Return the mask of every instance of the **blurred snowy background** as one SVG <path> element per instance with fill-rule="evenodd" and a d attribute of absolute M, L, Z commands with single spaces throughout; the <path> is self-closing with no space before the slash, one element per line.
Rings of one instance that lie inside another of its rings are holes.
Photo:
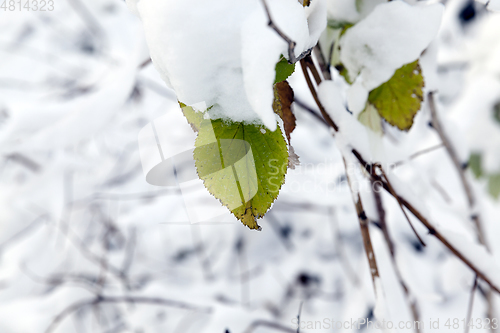
<path fill-rule="evenodd" d="M 374 294 L 357 219 L 346 182 L 341 157 L 327 128 L 315 117 L 296 104 L 297 127 L 291 141 L 302 162 L 297 169 L 288 171 L 286 182 L 275 205 L 261 222 L 262 232 L 251 231 L 232 218 L 230 223 L 190 225 L 179 189 L 150 186 L 144 179 L 138 145 L 138 133 L 145 125 L 168 112 L 181 112 L 174 93 L 167 89 L 150 62 L 140 20 L 129 12 L 125 3 L 117 0 L 56 0 L 53 12 L 0 10 L 0 333 L 75 332 L 175 332 L 244 333 L 255 332 L 295 332 L 299 304 L 303 301 L 301 321 L 347 321 L 373 317 Z M 494 198 L 500 190 L 500 17 L 482 3 L 464 0 L 448 0 L 438 39 L 428 48 L 421 61 L 428 89 L 437 90 L 439 112 L 452 129 L 462 157 L 473 154 L 475 163 L 481 162 L 481 177 L 473 182 L 493 254 L 500 252 L 500 204 Z M 475 275 L 414 221 L 428 247 L 421 247 L 395 201 L 384 193 L 387 219 L 397 250 L 397 260 L 402 274 L 417 300 L 426 333 L 430 319 L 439 321 L 444 332 L 446 319 L 465 319 Z M 416 193 L 434 206 L 435 216 L 469 229 L 465 196 L 447 153 L 439 148 L 409 160 L 410 155 L 441 143 L 429 124 L 430 114 L 426 103 L 407 134 L 386 127 L 386 139 L 393 143 L 404 162 L 393 171 Z M 413 320 L 396 275 L 382 233 L 374 222 L 370 227 L 386 294 L 389 317 L 393 322 Z M 316 109 L 300 70 L 289 80 L 301 104 Z M 329 0 L 330 15 L 348 19 L 353 1 Z M 485 318 L 487 307 L 482 282 L 474 299 L 473 318 Z M 324 324 L 301 332 L 337 332 Z M 493 299 L 494 315 L 500 317 L 500 302 L 496 294 Z M 363 326 L 359 331 L 378 331 Z"/>

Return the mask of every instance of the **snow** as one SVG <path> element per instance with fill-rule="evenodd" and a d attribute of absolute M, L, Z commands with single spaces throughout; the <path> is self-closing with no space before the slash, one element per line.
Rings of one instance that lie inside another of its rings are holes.
<path fill-rule="evenodd" d="M 364 87 L 362 79 L 359 76 L 354 83 L 349 88 L 347 92 L 347 102 L 348 108 L 353 114 L 353 116 L 357 118 L 359 115 L 365 108 L 368 97 L 369 91 Z"/>
<path fill-rule="evenodd" d="M 411 6 L 402 1 L 392 1 L 377 6 L 368 16 L 353 27 L 347 30 L 340 42 L 341 50 L 341 61 L 348 70 L 351 78 L 361 74 L 365 88 L 369 91 L 384 83 L 394 74 L 395 70 L 406 64 L 416 60 L 436 35 L 440 26 L 441 18 L 443 11 L 443 6 L 439 4 L 420 6 Z"/>
<path fill-rule="evenodd" d="M 263 123 L 273 132 L 276 128 L 276 119 L 272 106 L 274 96 L 271 88 L 275 77 L 274 67 L 282 54 L 288 58 L 288 44 L 267 25 L 268 20 L 261 1 L 251 0 L 233 1 L 227 0 L 210 3 L 201 0 L 171 1 L 142 0 L 138 2 L 129 1 L 129 7 L 141 17 L 153 62 L 167 85 L 175 90 L 178 100 L 187 105 L 203 102 L 208 106 L 214 106 L 209 112 L 211 119 L 221 118 L 239 122 L 256 123 Z M 311 7 L 305 10 L 300 3 L 283 0 L 269 1 L 269 8 L 274 22 L 286 35 L 297 43 L 295 52 L 297 56 L 313 46 L 326 25 L 326 12 L 324 0 L 315 1 Z"/>
<path fill-rule="evenodd" d="M 351 150 L 355 149 L 361 153 L 367 161 L 373 161 L 370 146 L 370 142 L 368 134 L 363 125 L 347 111 L 343 103 L 344 99 L 342 95 L 341 88 L 336 82 L 330 81 L 323 81 L 318 88 L 318 95 L 321 102 L 333 120 L 338 126 L 340 131 L 335 133 L 336 143 L 339 148 L 343 153 L 346 158 L 352 158 Z"/>
<path fill-rule="evenodd" d="M 338 23 L 347 22 L 351 22 L 353 23 L 357 21 L 359 17 L 359 14 L 356 7 L 356 0 L 333 0 L 328 2 L 328 19 L 334 22 L 340 22 Z"/>
<path fill-rule="evenodd" d="M 493 0 L 489 1 L 487 8 L 489 10 L 499 12 L 500 10 L 500 1 L 498 0 Z"/>
<path fill-rule="evenodd" d="M 54 13 L 0 12 L 0 198 L 0 332 L 43 332 L 57 315 L 73 304 L 97 296 L 160 297 L 211 309 L 205 314 L 167 306 L 120 303 L 81 308 L 64 319 L 54 333 L 109 332 L 245 332 L 255 320 L 267 320 L 293 330 L 300 302 L 304 300 L 301 320 L 316 322 L 328 318 L 343 322 L 378 315 L 383 300 L 386 319 L 412 321 L 411 313 L 393 267 L 383 234 L 372 222 L 369 228 L 381 278 L 374 288 L 343 163 L 345 154 L 369 219 L 378 218 L 372 192 L 364 191 L 368 181 L 349 152 L 354 147 L 371 160 L 382 163 L 396 191 L 420 210 L 441 233 L 497 284 L 500 247 L 499 201 L 488 196 L 483 179 L 470 179 L 478 202 L 473 212 L 480 212 L 492 254 L 479 245 L 461 184 L 443 147 L 415 157 L 410 155 L 440 143 L 434 130 L 430 126 L 427 102 L 416 116 L 412 130 L 404 133 L 385 125 L 383 138 L 366 130 L 348 110 L 363 94 L 355 94 L 333 69 L 334 82 L 325 82 L 317 88 L 322 102 L 341 130 L 335 134 L 297 104 L 292 106 L 298 122 L 290 140 L 302 163 L 286 173 L 286 181 L 272 209 L 263 219 L 260 233 L 246 229 L 227 210 L 223 218 L 192 225 L 180 187 L 161 187 L 148 184 L 147 172 L 161 160 L 156 146 L 150 164 L 143 164 L 144 147 L 138 136 L 153 122 L 169 148 L 179 143 L 178 153 L 191 148 L 194 135 L 180 111 L 176 96 L 151 64 L 140 67 L 149 57 L 141 21 L 119 0 L 79 1 L 98 25 L 91 25 L 70 1 L 57 1 Z M 469 149 L 484 154 L 487 171 L 498 172 L 498 124 L 493 120 L 491 107 L 498 98 L 498 14 L 484 10 L 465 26 L 457 18 L 464 1 L 447 1 L 443 27 L 423 56 L 422 65 L 428 89 L 436 90 L 438 112 L 454 145 L 462 146 L 461 158 L 466 160 Z M 474 274 L 409 213 L 409 217 L 428 246 L 420 247 L 396 200 L 384 190 L 382 195 L 389 231 L 395 243 L 397 264 L 419 307 L 422 322 L 439 319 L 442 327 L 448 318 L 462 318 L 466 312 Z M 289 80 L 299 101 L 318 111 L 299 67 Z M 324 15 L 313 7 L 304 9 L 308 31 L 301 36 L 314 39 L 315 15 Z M 483 318 L 488 304 L 478 291 L 474 301 L 473 318 Z M 239 56 L 240 84 L 244 84 L 241 47 L 219 63 L 224 65 Z M 370 14 L 369 8 L 380 1 L 364 0 L 357 21 Z M 260 1 L 253 1 L 249 13 L 239 13 L 245 19 L 261 11 Z M 200 27 L 187 15 L 186 32 Z M 329 0 L 324 3 L 333 11 L 344 3 Z M 437 1 L 410 1 L 423 8 Z M 186 35 L 179 28 L 163 38 Z M 298 22 L 300 28 L 284 27 L 292 33 L 307 26 Z M 386 300 L 374 296 L 383 288 Z M 254 332 L 277 331 L 260 326 Z M 492 295 L 498 312 L 499 295 Z M 198 6 L 187 12 L 201 15 Z M 323 326 L 313 332 L 332 332 Z M 402 161 L 395 169 L 389 164 Z M 339 11 L 339 19 L 348 15 Z"/>
<path fill-rule="evenodd" d="M 460 129 L 466 133 L 465 139 L 472 152 L 481 153 L 483 166 L 486 172 L 493 173 L 497 172 L 500 168 L 499 144 L 500 134 L 498 130 L 500 124 L 492 119 L 494 105 L 500 101 L 500 85 L 498 78 L 500 67 L 497 60 L 500 56 L 500 38 L 494 32 L 500 30 L 500 14 L 496 13 L 490 15 L 484 19 L 474 32 L 470 39 L 465 40 L 462 46 L 465 61 L 471 61 L 472 65 L 466 72 L 468 82 L 460 95 L 453 104 L 450 111 L 450 118 L 456 123 L 461 125 Z M 481 99 L 476 97 L 481 94 Z M 469 111 L 473 109 L 474 113 Z"/>

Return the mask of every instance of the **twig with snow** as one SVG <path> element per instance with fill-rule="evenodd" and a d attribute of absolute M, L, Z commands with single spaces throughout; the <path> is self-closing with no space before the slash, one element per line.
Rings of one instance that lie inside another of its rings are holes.
<path fill-rule="evenodd" d="M 272 19 L 270 11 L 266 0 L 262 0 L 262 3 L 266 12 L 268 19 L 268 26 L 272 28 L 288 45 L 288 62 L 293 64 L 310 55 L 312 49 L 307 50 L 301 54 L 296 58 L 295 53 L 296 42 L 291 39 L 276 25 Z"/>
<path fill-rule="evenodd" d="M 397 193 L 393 193 L 385 180 L 381 177 L 370 173 L 374 166 L 366 161 L 356 149 L 351 149 L 352 153 L 361 165 L 368 173 L 373 180 L 380 182 L 384 189 L 399 200 L 401 204 L 405 207 L 428 229 L 429 233 L 433 235 L 454 254 L 458 258 L 473 270 L 478 276 L 491 286 L 492 289 L 500 293 L 500 287 L 496 285 L 490 278 L 490 277 L 479 269 L 475 262 L 468 258 L 444 237 L 424 215 L 410 203 Z M 307 69 L 311 70 L 315 78 L 318 85 L 321 83 L 317 70 L 309 55 L 301 60 L 302 69 L 309 88 L 327 124 L 332 128 L 334 132 L 338 132 L 339 128 L 327 113 L 318 97 L 318 96 L 310 78 Z M 356 209 L 362 211 L 358 205 L 357 205 Z"/>
<path fill-rule="evenodd" d="M 365 250 L 368 262 L 370 267 L 370 271 L 375 291 L 377 290 L 376 283 L 377 278 L 379 278 L 379 272 L 371 240 L 369 229 L 369 221 L 364 210 L 360 195 L 353 187 L 353 181 L 350 176 L 348 171 L 346 173 L 347 178 L 351 192 L 358 217 L 359 222 Z M 345 169 L 348 170 L 347 164 L 345 158 L 343 158 Z"/>
<path fill-rule="evenodd" d="M 461 162 L 454 146 L 443 128 L 438 116 L 434 96 L 434 92 L 430 91 L 428 95 L 429 107 L 432 120 L 432 126 L 440 137 L 453 164 L 459 176 L 463 188 L 466 195 L 469 208 L 470 218 L 476 226 L 476 230 L 479 242 L 484 245 L 488 252 L 492 252 L 486 240 L 483 228 L 482 220 L 479 212 L 476 208 L 477 203 L 477 199 L 470 183 L 464 167 L 465 163 Z M 491 297 L 491 289 L 487 293 L 486 298 L 488 306 L 488 314 L 491 318 L 494 313 L 493 305 Z M 477 275 L 474 283 L 477 284 Z"/>
<path fill-rule="evenodd" d="M 417 232 L 403 207 L 399 198 L 391 184 L 382 167 L 380 164 L 375 164 L 374 166 L 379 169 L 381 173 L 387 184 L 388 188 L 391 193 L 391 194 L 397 201 L 402 211 L 412 230 L 421 244 L 425 247 L 426 245 Z"/>

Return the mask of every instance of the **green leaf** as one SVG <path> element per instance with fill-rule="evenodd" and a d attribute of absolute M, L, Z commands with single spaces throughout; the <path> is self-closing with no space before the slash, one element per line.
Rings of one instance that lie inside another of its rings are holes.
<path fill-rule="evenodd" d="M 419 110 L 423 99 L 423 93 L 424 81 L 419 64 L 418 60 L 403 66 L 397 70 L 389 80 L 370 92 L 368 99 L 369 103 L 373 104 L 378 111 L 381 117 L 385 119 L 390 124 L 397 127 L 402 130 L 409 130 L 413 124 L 414 117 Z"/>
<path fill-rule="evenodd" d="M 201 123 L 204 119 L 204 113 L 200 111 L 195 110 L 193 107 L 185 105 L 184 103 L 180 102 L 179 103 L 179 104 L 181 108 L 184 115 L 195 132 L 198 132 L 201 125 Z"/>
<path fill-rule="evenodd" d="M 496 199 L 498 199 L 500 196 L 500 174 L 496 174 L 489 176 L 488 183 L 488 190 L 491 196 L 492 196 Z"/>
<path fill-rule="evenodd" d="M 284 81 L 294 72 L 295 68 L 295 64 L 290 64 L 283 55 L 282 55 L 279 61 L 276 65 L 275 70 L 276 73 L 275 80 L 274 84 Z"/>
<path fill-rule="evenodd" d="M 351 23 L 347 23 L 343 22 L 339 27 L 336 32 L 337 34 L 334 45 L 333 44 L 332 56 L 330 60 L 332 66 L 336 68 L 340 75 L 343 76 L 347 83 L 352 84 L 353 82 L 349 75 L 348 71 L 343 64 L 340 59 L 340 42 L 339 44 L 340 39 L 345 33 L 348 29 L 355 25 Z"/>
<path fill-rule="evenodd" d="M 368 103 L 367 103 L 366 107 L 358 116 L 358 120 L 367 127 L 371 129 L 373 131 L 378 134 L 383 134 L 382 123 L 381 125 L 382 120 L 377 110 L 372 104 Z"/>
<path fill-rule="evenodd" d="M 500 102 L 497 102 L 494 106 L 493 112 L 494 118 L 499 124 L 500 122 Z"/>
<path fill-rule="evenodd" d="M 287 146 L 279 126 L 276 131 L 272 132 L 262 126 L 250 124 L 205 119 L 201 123 L 198 136 L 195 142 L 194 158 L 197 171 L 207 190 L 224 205 L 245 225 L 252 229 L 260 229 L 256 219 L 263 217 L 279 194 L 279 190 L 284 182 L 288 157 Z"/>
<path fill-rule="evenodd" d="M 469 159 L 469 165 L 473 173 L 476 178 L 479 178 L 483 176 L 482 166 L 481 155 L 477 153 L 472 153 Z"/>

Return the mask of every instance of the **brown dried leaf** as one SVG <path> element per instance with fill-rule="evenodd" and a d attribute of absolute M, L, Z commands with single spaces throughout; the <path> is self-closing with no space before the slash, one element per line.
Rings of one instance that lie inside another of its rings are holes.
<path fill-rule="evenodd" d="M 287 138 L 288 144 L 290 144 L 290 135 L 296 127 L 296 118 L 291 109 L 292 104 L 294 99 L 294 93 L 287 81 L 283 81 L 274 85 L 274 89 L 275 99 L 273 105 L 274 110 L 280 117 L 283 121 L 284 125 L 285 134 Z"/>

